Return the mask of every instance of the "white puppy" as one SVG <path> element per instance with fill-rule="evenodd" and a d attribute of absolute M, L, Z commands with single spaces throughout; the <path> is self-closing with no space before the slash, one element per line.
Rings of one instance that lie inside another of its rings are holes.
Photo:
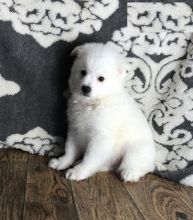
<path fill-rule="evenodd" d="M 65 150 L 65 155 L 57 159 L 52 159 L 49 163 L 50 167 L 58 170 L 62 170 L 68 168 L 75 163 L 77 159 L 83 156 L 82 161 L 66 172 L 66 178 L 74 180 L 81 180 L 85 179 L 99 171 L 105 171 L 110 170 L 117 166 L 121 176 L 124 181 L 136 181 L 147 173 L 154 170 L 155 150 L 154 143 L 151 130 L 144 116 L 133 99 L 125 89 L 123 84 L 128 66 L 126 59 L 113 47 L 107 44 L 97 43 L 90 43 L 75 48 L 72 52 L 76 57 L 71 73 L 69 84 L 72 95 L 71 99 L 69 100 L 68 111 L 69 128 Z"/>

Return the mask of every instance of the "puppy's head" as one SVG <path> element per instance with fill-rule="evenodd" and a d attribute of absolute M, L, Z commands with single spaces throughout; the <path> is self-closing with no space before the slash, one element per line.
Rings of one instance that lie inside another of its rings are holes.
<path fill-rule="evenodd" d="M 72 93 L 78 94 L 88 99 L 98 99 L 113 95 L 120 91 L 123 87 L 123 81 L 126 75 L 126 71 L 128 66 L 126 58 L 116 49 L 108 44 L 96 43 L 85 44 L 77 47 L 72 51 L 72 55 L 76 57 L 74 63 L 72 67 L 71 74 L 69 82 L 70 89 Z"/>

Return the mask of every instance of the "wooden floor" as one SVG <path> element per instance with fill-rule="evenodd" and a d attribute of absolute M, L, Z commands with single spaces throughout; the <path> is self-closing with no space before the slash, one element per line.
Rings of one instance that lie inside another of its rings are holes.
<path fill-rule="evenodd" d="M 134 219 L 139 220 L 143 219 L 150 220 L 168 219 L 189 220 L 193 220 L 193 188 L 185 187 L 170 182 L 153 175 L 148 175 L 138 183 L 134 184 L 120 182 L 113 174 L 101 173 L 85 181 L 77 182 L 71 182 L 65 179 L 63 172 L 57 172 L 52 170 L 47 167 L 48 158 L 35 155 L 29 155 L 23 152 L 15 150 L 0 150 L 0 220 L 64 220 L 73 219 L 90 220 L 94 219 L 109 220 L 113 219 L 122 220 L 120 219 L 130 220 Z"/>

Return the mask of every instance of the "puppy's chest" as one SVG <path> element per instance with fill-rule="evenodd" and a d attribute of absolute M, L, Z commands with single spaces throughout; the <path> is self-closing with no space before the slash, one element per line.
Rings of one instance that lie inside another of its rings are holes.
<path fill-rule="evenodd" d="M 99 119 L 100 121 L 100 111 L 94 106 L 90 105 L 70 104 L 68 110 L 68 117 L 71 128 L 77 132 L 82 134 L 88 134 L 92 132 L 95 129 L 96 123 Z"/>

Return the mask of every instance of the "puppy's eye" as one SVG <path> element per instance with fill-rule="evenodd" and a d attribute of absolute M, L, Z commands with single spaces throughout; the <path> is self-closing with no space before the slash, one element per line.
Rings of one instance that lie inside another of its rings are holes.
<path fill-rule="evenodd" d="M 82 70 L 81 73 L 82 78 L 83 77 L 87 74 L 86 70 Z"/>
<path fill-rule="evenodd" d="M 100 76 L 99 78 L 98 76 L 98 80 L 101 82 L 105 80 L 106 79 L 102 76 Z"/>

